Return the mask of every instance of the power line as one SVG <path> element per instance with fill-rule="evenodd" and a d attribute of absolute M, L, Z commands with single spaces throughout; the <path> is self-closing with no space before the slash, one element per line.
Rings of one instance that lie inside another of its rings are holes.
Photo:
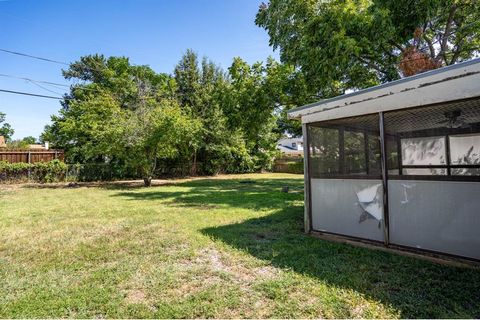
<path fill-rule="evenodd" d="M 55 86 L 70 87 L 69 85 L 46 81 L 40 80 L 36 80 L 29 78 L 25 77 L 21 77 L 12 75 L 4 74 L 0 73 L 1 78 L 2 77 L 5 77 L 23 80 L 39 83 L 51 85 Z"/>
<path fill-rule="evenodd" d="M 52 59 L 40 57 L 24 53 L 8 50 L 0 48 L 0 51 L 3 52 L 7 53 L 31 58 L 40 60 L 59 64 L 68 66 L 70 67 L 69 63 Z M 86 66 L 82 66 L 82 69 L 83 68 L 90 71 L 94 71 L 101 72 L 105 70 L 103 70 L 98 68 L 94 68 Z M 91 90 L 93 90 L 90 88 L 86 88 L 82 87 L 82 89 Z M 135 64 L 131 63 L 129 63 L 133 66 L 137 66 Z M 36 80 L 28 79 L 30 81 L 34 81 Z"/>
<path fill-rule="evenodd" d="M 17 55 L 30 58 L 44 61 L 63 65 L 70 66 L 70 64 L 66 62 L 47 58 L 45 58 L 24 53 L 9 50 L 0 48 L 0 51 L 3 52 L 15 55 Z M 86 66 L 83 66 L 83 68 L 87 69 L 87 70 L 100 72 L 103 71 L 103 70 Z M 133 62 L 132 65 L 134 65 Z M 32 81 L 34 80 L 29 80 Z"/>
<path fill-rule="evenodd" d="M 14 94 L 24 95 L 37 97 L 53 99 L 61 100 L 63 99 L 62 97 L 50 96 L 37 94 L 25 92 L 15 91 L 10 90 L 0 89 L 0 92 L 2 92 Z"/>
<path fill-rule="evenodd" d="M 0 51 L 16 55 L 27 57 L 44 61 L 58 64 L 65 65 L 69 66 L 69 64 L 65 62 L 60 61 L 46 58 L 36 56 L 24 53 L 16 52 L 17 51 L 12 51 L 0 48 Z"/>
<path fill-rule="evenodd" d="M 49 62 L 63 65 L 70 66 L 70 64 L 66 62 L 47 58 L 40 57 L 24 53 L 8 50 L 0 48 L 0 51 L 3 52 L 7 53 L 31 58 Z M 86 69 L 88 69 L 86 70 L 101 72 L 102 70 L 97 68 L 93 68 L 85 66 L 82 67 Z M 132 65 L 134 65 L 133 62 Z"/>
<path fill-rule="evenodd" d="M 0 51 L 3 52 L 12 54 L 31 58 L 49 62 L 69 66 L 72 64 L 66 62 L 47 58 L 45 58 L 24 53 L 9 50 L 0 48 Z M 100 72 L 104 70 L 101 69 L 84 66 L 82 67 L 84 68 L 91 71 L 96 71 Z M 133 63 L 129 61 L 130 65 L 134 66 L 138 66 L 139 65 Z"/>
<path fill-rule="evenodd" d="M 34 80 L 29 78 L 23 77 L 14 76 L 0 73 L 1 78 L 2 77 L 6 77 L 16 79 L 24 80 L 31 84 L 32 84 L 46 91 L 57 94 L 61 95 L 63 94 L 45 87 L 39 83 L 50 85 L 53 86 L 57 89 L 66 89 L 64 88 L 60 88 L 60 86 L 63 87 L 69 87 L 68 85 L 60 84 L 46 81 Z"/>
<path fill-rule="evenodd" d="M 49 92 L 57 94 L 62 95 L 62 93 L 52 90 L 43 86 L 38 83 L 31 81 L 29 83 L 33 84 L 38 87 Z"/>
<path fill-rule="evenodd" d="M 5 74 L 0 73 L 0 77 L 4 77 L 22 80 L 29 82 L 41 87 L 43 87 L 38 84 L 43 84 L 50 85 L 55 87 L 59 89 L 70 88 L 72 88 L 73 85 L 75 89 L 77 89 L 94 91 L 98 91 L 98 89 L 85 87 L 83 86 L 78 86 L 78 84 L 69 85 L 65 84 L 58 83 L 40 80 L 35 80 L 30 78 L 11 75 Z M 44 88 L 45 90 L 50 91 L 52 91 L 51 90 Z M 58 88 L 59 87 L 64 87 L 62 88 Z M 55 92 L 53 93 L 57 93 L 59 92 Z"/>

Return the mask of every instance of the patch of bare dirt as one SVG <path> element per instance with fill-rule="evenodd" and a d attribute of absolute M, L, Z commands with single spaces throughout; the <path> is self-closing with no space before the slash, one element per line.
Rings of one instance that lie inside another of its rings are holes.
<path fill-rule="evenodd" d="M 136 289 L 135 290 L 131 290 L 127 291 L 125 299 L 129 304 L 143 304 L 147 302 L 146 295 L 143 291 Z"/>
<path fill-rule="evenodd" d="M 234 257 L 228 256 L 224 253 L 221 253 L 217 250 L 212 248 L 208 248 L 201 251 L 196 261 L 197 264 L 201 264 L 209 266 L 212 271 L 217 272 L 223 272 L 229 275 L 243 287 L 248 287 L 259 278 L 264 279 L 268 279 L 273 278 L 279 274 L 279 270 L 271 266 L 265 266 L 250 268 L 247 267 L 240 262 L 236 261 Z"/>

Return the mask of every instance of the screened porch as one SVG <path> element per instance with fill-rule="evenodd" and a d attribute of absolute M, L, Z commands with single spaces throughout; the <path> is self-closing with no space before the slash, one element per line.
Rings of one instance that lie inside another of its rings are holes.
<path fill-rule="evenodd" d="M 306 151 L 308 176 L 310 228 L 315 231 L 368 240 L 388 245 L 428 251 L 480 260 L 480 98 L 454 101 L 325 121 L 306 123 L 307 145 Z"/>

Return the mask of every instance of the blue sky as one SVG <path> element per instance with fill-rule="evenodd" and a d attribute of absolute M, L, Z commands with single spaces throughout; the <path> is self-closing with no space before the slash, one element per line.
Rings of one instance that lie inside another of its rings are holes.
<path fill-rule="evenodd" d="M 261 0 L 79 0 L 49 1 L 45 0 L 0 0 L 0 48 L 67 62 L 74 61 L 83 55 L 95 53 L 129 57 L 133 63 L 150 65 L 157 72 L 171 72 L 183 53 L 190 47 L 201 56 L 207 56 L 226 69 L 234 57 L 239 56 L 250 63 L 266 59 L 269 55 L 279 57 L 268 45 L 268 37 L 265 31 L 254 24 L 255 15 Z M 59 101 L 53 100 L 0 93 L 0 111 L 7 113 L 7 120 L 15 129 L 14 139 L 30 135 L 38 137 L 50 119 L 50 115 L 57 113 L 60 107 Z M 31 59 L 0 52 L 0 73 L 28 78 L 69 84 L 61 75 L 61 65 Z M 49 92 L 26 81 L 0 77 L 0 89 L 23 91 L 47 95 L 58 95 L 64 92 L 60 89 L 47 87 L 58 93 Z"/>

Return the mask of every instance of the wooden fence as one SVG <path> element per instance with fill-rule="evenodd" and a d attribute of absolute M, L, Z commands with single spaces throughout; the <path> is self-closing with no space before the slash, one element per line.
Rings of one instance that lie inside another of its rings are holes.
<path fill-rule="evenodd" d="M 25 163 L 48 162 L 55 159 L 64 160 L 64 154 L 63 150 L 6 150 L 4 151 L 0 151 L 0 161 L 6 161 L 10 163 L 17 163 L 21 162 Z"/>

